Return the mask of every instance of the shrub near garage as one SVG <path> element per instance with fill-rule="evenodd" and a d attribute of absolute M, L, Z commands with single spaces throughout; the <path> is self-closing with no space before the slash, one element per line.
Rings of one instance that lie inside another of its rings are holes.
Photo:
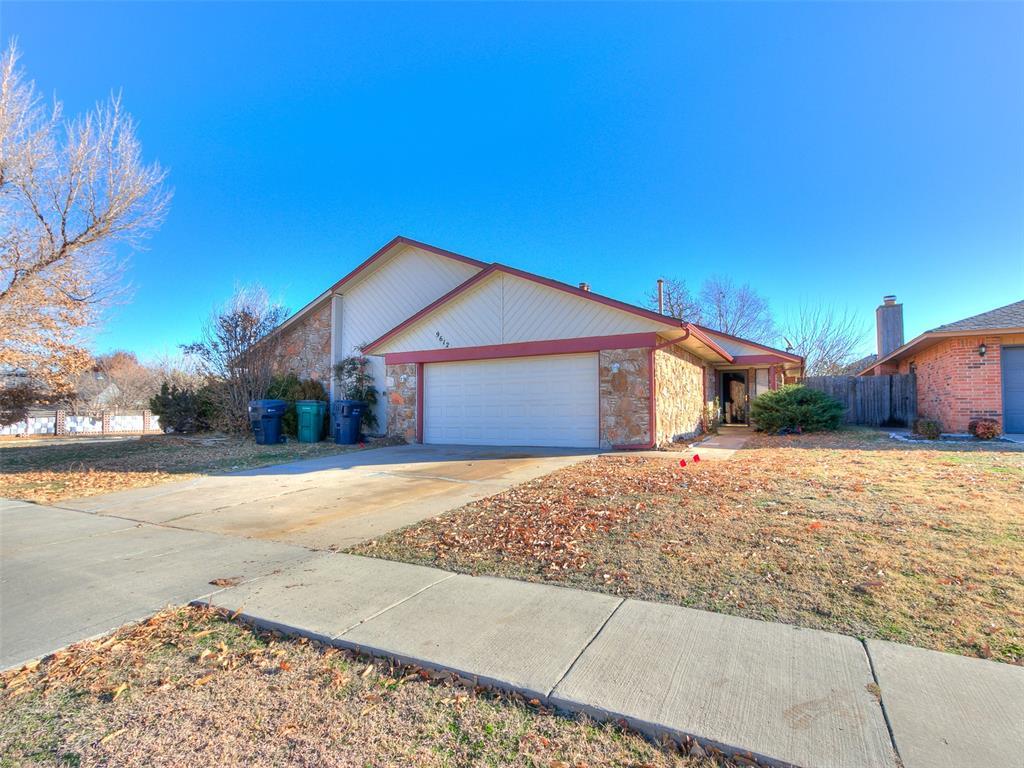
<path fill-rule="evenodd" d="M 795 383 L 760 395 L 751 403 L 750 418 L 761 431 L 773 432 L 783 429 L 797 429 L 808 432 L 834 430 L 841 425 L 844 414 L 844 407 L 839 401 L 822 392 Z"/>
<path fill-rule="evenodd" d="M 918 419 L 914 424 L 913 431 L 917 434 L 929 440 L 937 440 L 941 437 L 942 429 L 941 425 L 938 421 L 930 419 Z"/>
<path fill-rule="evenodd" d="M 969 422 L 968 429 L 969 433 L 981 440 L 992 440 L 1000 434 L 1000 427 L 996 420 L 989 418 L 974 419 Z"/>

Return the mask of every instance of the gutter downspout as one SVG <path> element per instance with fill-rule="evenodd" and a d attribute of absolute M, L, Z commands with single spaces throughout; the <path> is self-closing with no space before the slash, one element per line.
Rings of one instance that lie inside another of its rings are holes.
<path fill-rule="evenodd" d="M 684 327 L 685 335 L 678 339 L 665 341 L 648 348 L 649 384 L 649 424 L 650 438 L 647 443 L 641 444 L 613 445 L 612 449 L 618 451 L 641 450 L 651 450 L 657 448 L 657 427 L 655 361 L 655 352 L 659 350 L 686 340 L 690 335 L 689 328 Z"/>

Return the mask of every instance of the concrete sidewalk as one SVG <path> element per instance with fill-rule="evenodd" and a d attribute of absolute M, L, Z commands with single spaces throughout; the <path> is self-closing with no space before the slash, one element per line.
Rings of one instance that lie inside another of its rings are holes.
<path fill-rule="evenodd" d="M 328 552 L 202 601 L 238 612 L 257 624 L 428 667 L 451 670 L 482 683 L 519 691 L 560 708 L 624 721 L 653 737 L 690 735 L 732 753 L 747 755 L 771 764 L 819 768 L 878 768 L 897 765 L 893 742 L 906 768 L 1017 766 L 1024 751 L 1024 669 L 1006 665 L 813 630 L 539 584 L 454 574 L 431 568 Z"/>
<path fill-rule="evenodd" d="M 0 499 L 0 669 L 22 664 L 76 642 L 114 630 L 127 622 L 143 619 L 169 605 L 181 605 L 219 590 L 209 582 L 219 579 L 251 579 L 316 555 L 307 549 L 271 542 L 263 542 L 141 524 L 119 518 L 101 516 Z"/>

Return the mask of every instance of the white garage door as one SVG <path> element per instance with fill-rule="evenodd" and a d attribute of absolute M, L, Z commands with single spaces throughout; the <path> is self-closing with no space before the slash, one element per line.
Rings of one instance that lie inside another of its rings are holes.
<path fill-rule="evenodd" d="M 424 368 L 424 443 L 461 444 L 578 447 L 598 447 L 598 358 L 596 353 L 426 364 Z"/>

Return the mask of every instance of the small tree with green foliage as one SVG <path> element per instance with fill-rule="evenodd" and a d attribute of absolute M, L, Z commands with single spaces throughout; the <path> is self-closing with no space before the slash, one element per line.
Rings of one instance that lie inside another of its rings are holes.
<path fill-rule="evenodd" d="M 823 392 L 794 383 L 760 395 L 752 403 L 750 409 L 751 420 L 760 429 L 767 432 L 773 432 L 783 429 L 797 429 L 804 432 L 835 430 L 841 425 L 844 415 L 844 406 L 839 401 Z"/>
<path fill-rule="evenodd" d="M 378 403 L 378 392 L 374 386 L 374 378 L 369 369 L 370 359 L 360 354 L 342 359 L 334 367 L 335 378 L 342 398 L 364 402 L 368 406 L 364 409 L 361 422 L 363 429 L 368 432 L 376 432 L 378 425 L 378 420 L 372 408 Z"/>
<path fill-rule="evenodd" d="M 298 438 L 298 419 L 296 407 L 296 402 L 300 400 L 312 400 L 327 401 L 328 396 L 324 386 L 321 382 L 310 379 L 300 380 L 293 372 L 285 375 L 275 376 L 267 391 L 267 397 L 273 399 L 280 399 L 288 402 L 288 406 L 282 418 L 282 432 L 288 436 Z"/>
<path fill-rule="evenodd" d="M 160 417 L 160 425 L 163 430 L 171 429 L 176 433 L 186 434 L 209 430 L 213 410 L 212 399 L 208 390 L 204 387 L 197 390 L 190 387 L 180 387 L 164 382 L 159 393 L 151 398 L 149 403 L 151 412 Z"/>

